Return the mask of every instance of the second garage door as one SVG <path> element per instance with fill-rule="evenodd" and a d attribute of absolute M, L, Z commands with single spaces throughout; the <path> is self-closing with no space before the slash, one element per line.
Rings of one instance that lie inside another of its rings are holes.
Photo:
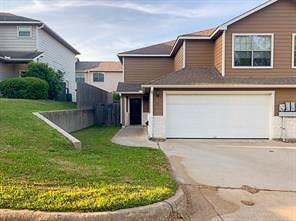
<path fill-rule="evenodd" d="M 270 134 L 270 121 L 272 108 L 271 103 L 271 95 L 265 94 L 239 94 L 235 95 L 231 94 L 201 94 L 197 95 L 166 95 L 166 137 L 169 138 L 269 138 Z"/>

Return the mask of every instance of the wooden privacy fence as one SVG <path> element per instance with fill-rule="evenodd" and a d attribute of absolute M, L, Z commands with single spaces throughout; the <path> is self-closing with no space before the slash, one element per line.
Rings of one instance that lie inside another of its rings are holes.
<path fill-rule="evenodd" d="M 106 91 L 91 85 L 84 83 L 77 83 L 77 105 L 79 109 L 93 108 L 94 112 L 95 123 L 99 125 L 114 125 L 119 126 L 120 122 L 120 106 L 119 102 L 113 102 L 112 93 Z"/>

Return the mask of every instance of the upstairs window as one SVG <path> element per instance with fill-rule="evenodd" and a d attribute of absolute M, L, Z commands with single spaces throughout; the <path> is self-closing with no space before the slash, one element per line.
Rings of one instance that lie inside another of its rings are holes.
<path fill-rule="evenodd" d="M 295 68 L 296 68 L 296 34 L 295 32 L 292 36 L 292 67 Z"/>
<path fill-rule="evenodd" d="M 84 83 L 85 81 L 84 73 L 76 73 L 76 82 L 79 83 Z"/>
<path fill-rule="evenodd" d="M 273 65 L 273 34 L 234 34 L 233 39 L 233 68 L 271 68 Z"/>
<path fill-rule="evenodd" d="M 18 26 L 18 37 L 26 37 L 24 38 L 32 37 L 32 27 L 30 26 Z"/>
<path fill-rule="evenodd" d="M 99 72 L 94 72 L 93 75 L 93 82 L 104 82 L 104 74 Z"/>

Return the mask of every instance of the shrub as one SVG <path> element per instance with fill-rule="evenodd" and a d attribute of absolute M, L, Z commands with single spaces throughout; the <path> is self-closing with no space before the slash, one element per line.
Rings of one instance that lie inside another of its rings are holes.
<path fill-rule="evenodd" d="M 120 101 L 120 97 L 119 93 L 115 92 L 112 93 L 113 99 L 113 101 L 116 102 Z"/>
<path fill-rule="evenodd" d="M 47 65 L 49 64 L 32 62 L 28 64 L 28 66 L 27 71 L 21 76 L 24 77 L 36 77 L 45 80 L 48 84 L 49 87 L 48 92 L 48 98 L 51 99 L 56 99 L 61 91 L 62 88 L 63 76 L 62 72 L 58 72 Z"/>
<path fill-rule="evenodd" d="M 10 98 L 35 99 L 47 99 L 48 95 L 48 89 L 49 87 L 47 82 L 41 79 L 33 77 L 26 77 L 24 78 L 11 78 L 0 82 L 0 91 L 3 97 Z"/>

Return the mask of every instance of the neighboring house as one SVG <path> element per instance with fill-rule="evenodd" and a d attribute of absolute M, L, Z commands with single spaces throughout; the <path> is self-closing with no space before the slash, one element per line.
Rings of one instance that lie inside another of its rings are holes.
<path fill-rule="evenodd" d="M 295 116 L 295 112 L 279 113 L 279 106 L 285 111 L 295 111 L 296 93 L 296 1 L 288 0 L 271 0 L 215 28 L 178 36 L 176 40 L 118 54 L 123 66 L 124 81 L 118 84 L 117 90 L 121 95 L 121 122 L 123 126 L 142 124 L 148 124 L 148 136 L 156 138 L 267 138 L 271 139 L 283 137 L 296 138 L 296 118 L 286 118 L 283 122 L 279 115 L 284 114 Z"/>
<path fill-rule="evenodd" d="M 66 87 L 72 95 L 72 100 L 76 101 L 76 95 L 75 68 L 76 55 L 80 53 L 79 52 L 41 21 L 28 18 L 7 13 L 0 13 L 0 80 L 1 80 L 11 77 L 17 77 L 24 71 L 26 71 L 27 64 L 32 61 L 47 63 L 51 67 L 57 70 L 64 72 L 64 82 L 66 83 Z"/>
<path fill-rule="evenodd" d="M 120 62 L 110 61 L 100 61 L 96 62 L 82 61 L 77 61 L 76 64 L 76 82 L 84 82 L 90 84 L 107 91 L 112 92 L 116 91 L 117 86 L 119 81 L 120 82 L 124 80 L 123 79 L 122 66 Z"/>

